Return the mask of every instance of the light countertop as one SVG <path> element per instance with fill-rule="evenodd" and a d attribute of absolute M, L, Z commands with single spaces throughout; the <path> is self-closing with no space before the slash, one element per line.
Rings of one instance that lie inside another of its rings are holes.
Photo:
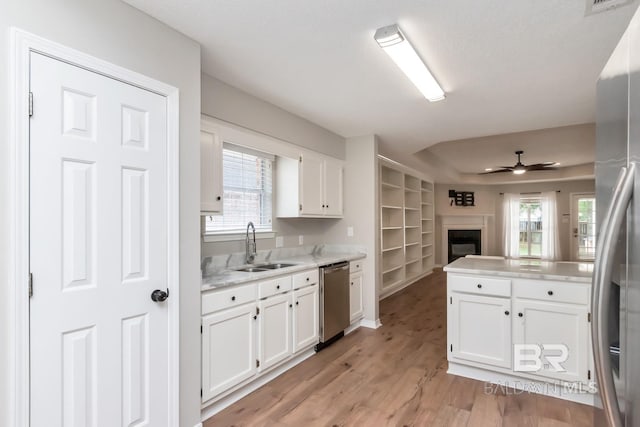
<path fill-rule="evenodd" d="M 593 272 L 593 263 L 579 262 L 561 262 L 545 261 L 526 259 L 504 259 L 460 258 L 444 267 L 444 271 L 451 273 L 472 274 L 522 278 L 544 280 L 555 280 L 575 282 L 591 283 Z"/>
<path fill-rule="evenodd" d="M 239 268 L 243 268 L 245 266 L 238 266 L 228 269 L 218 270 L 209 275 L 205 276 L 202 280 L 202 291 L 218 289 L 225 287 L 237 285 L 249 282 L 263 280 L 273 277 L 285 275 L 343 261 L 352 261 L 365 258 L 365 254 L 361 252 L 324 252 L 292 256 L 270 260 L 270 263 L 280 263 L 295 264 L 293 266 L 261 272 L 247 272 L 235 271 Z M 259 267 L 260 262 L 250 266 Z"/>

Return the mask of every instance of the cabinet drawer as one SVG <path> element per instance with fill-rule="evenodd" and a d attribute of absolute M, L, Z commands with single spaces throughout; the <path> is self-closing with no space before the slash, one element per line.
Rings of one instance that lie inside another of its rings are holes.
<path fill-rule="evenodd" d="M 500 279 L 484 277 L 474 277 L 449 275 L 447 276 L 449 290 L 459 292 L 470 293 L 482 295 L 489 295 L 509 297 L 511 294 L 511 279 Z"/>
<path fill-rule="evenodd" d="M 262 282 L 258 284 L 258 298 L 262 299 L 270 296 L 289 291 L 292 289 L 292 276 L 284 276 L 278 278 Z"/>
<path fill-rule="evenodd" d="M 526 280 L 519 280 L 514 282 L 514 296 L 520 298 L 534 299 L 552 302 L 561 302 L 586 305 L 590 303 L 590 287 L 585 284 L 571 284 L 559 282 Z"/>
<path fill-rule="evenodd" d="M 236 306 L 250 302 L 254 302 L 256 298 L 256 283 L 239 286 L 228 289 L 210 291 L 202 295 L 202 315 L 220 310 Z"/>
<path fill-rule="evenodd" d="M 304 272 L 293 275 L 293 288 L 296 289 L 310 285 L 318 283 L 319 274 L 318 273 L 318 269 L 309 270 Z"/>
<path fill-rule="evenodd" d="M 363 260 L 358 260 L 350 262 L 350 273 L 354 273 L 357 272 L 362 271 Z"/>

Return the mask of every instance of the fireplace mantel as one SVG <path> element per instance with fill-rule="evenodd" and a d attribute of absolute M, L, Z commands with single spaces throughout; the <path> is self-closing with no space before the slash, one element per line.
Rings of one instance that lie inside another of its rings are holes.
<path fill-rule="evenodd" d="M 487 252 L 487 237 L 489 217 L 494 215 L 442 215 L 441 218 L 442 231 L 441 246 L 441 260 L 443 265 L 447 265 L 448 255 L 448 230 L 457 230 L 476 229 L 481 231 L 481 253 L 486 256 Z"/>

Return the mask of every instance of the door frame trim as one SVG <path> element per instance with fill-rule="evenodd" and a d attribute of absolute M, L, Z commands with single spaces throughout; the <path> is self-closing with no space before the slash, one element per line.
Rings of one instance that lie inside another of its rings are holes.
<path fill-rule="evenodd" d="M 30 371 L 29 366 L 30 350 L 29 331 L 30 325 L 29 304 L 29 239 L 29 187 L 30 183 L 29 152 L 30 141 L 29 137 L 30 121 L 29 115 L 30 53 L 36 52 L 52 58 L 158 94 L 166 98 L 167 112 L 167 171 L 168 253 L 167 278 L 171 293 L 168 303 L 168 343 L 169 347 L 168 398 L 168 425 L 179 425 L 179 372 L 180 368 L 179 311 L 179 150 L 179 90 L 175 87 L 76 50 L 13 27 L 10 31 L 9 85 L 14 88 L 10 94 L 10 127 L 9 131 L 11 166 L 9 176 L 14 179 L 10 189 L 13 203 L 12 215 L 13 231 L 10 236 L 10 253 L 14 258 L 10 261 L 9 282 L 13 284 L 9 289 L 9 318 L 15 321 L 8 340 L 14 343 L 14 350 L 8 357 L 14 375 L 9 379 L 11 388 L 10 417 L 13 425 L 30 425 Z"/>
<path fill-rule="evenodd" d="M 579 260 L 577 256 L 577 249 L 575 240 L 573 236 L 573 227 L 574 219 L 577 219 L 577 213 L 574 208 L 574 196 L 593 196 L 595 199 L 595 191 L 590 192 L 588 191 L 581 191 L 579 192 L 571 192 L 569 195 L 570 212 L 569 235 L 569 239 L 570 247 L 569 247 L 571 258 L 570 256 L 571 261 L 576 262 L 590 262 L 593 260 Z"/>

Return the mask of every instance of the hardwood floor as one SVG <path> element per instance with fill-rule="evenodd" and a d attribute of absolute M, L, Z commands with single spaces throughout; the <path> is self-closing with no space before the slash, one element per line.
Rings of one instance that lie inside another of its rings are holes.
<path fill-rule="evenodd" d="M 487 391 L 483 382 L 446 374 L 446 276 L 440 269 L 431 275 L 381 302 L 380 315 L 383 326 L 377 330 L 360 328 L 203 423 L 204 427 L 233 426 L 517 426 L 559 427 L 564 426 L 592 426 L 592 409 L 587 406 L 543 396 L 491 388 Z"/>

